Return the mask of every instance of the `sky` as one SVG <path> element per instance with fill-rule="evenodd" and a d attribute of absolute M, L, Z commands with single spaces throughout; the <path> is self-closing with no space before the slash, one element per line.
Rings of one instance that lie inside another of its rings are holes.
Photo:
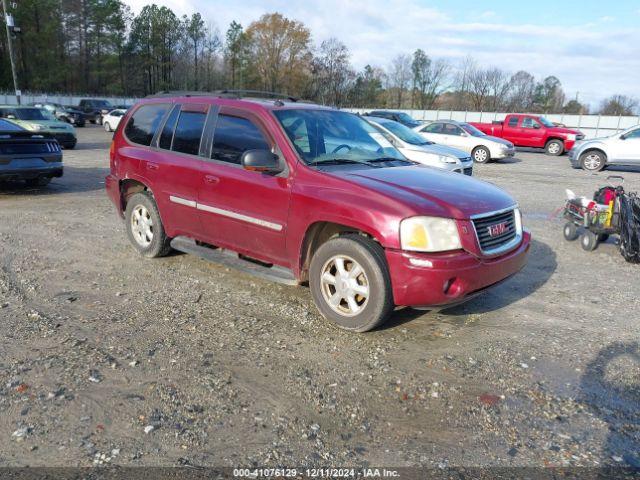
<path fill-rule="evenodd" d="M 368 64 L 387 68 L 394 56 L 421 48 L 433 58 L 447 58 L 455 64 L 472 55 L 481 66 L 495 66 L 512 73 L 524 68 L 539 79 L 553 74 L 560 79 L 568 99 L 577 98 L 595 108 L 603 98 L 613 94 L 622 94 L 640 98 L 640 0 L 618 0 L 607 2 L 592 0 L 536 0 L 527 2 L 506 0 L 346 0 L 155 0 L 156 4 L 168 6 L 179 15 L 200 12 L 206 21 L 223 34 L 233 19 L 245 27 L 265 13 L 277 11 L 290 18 L 301 21 L 311 30 L 314 43 L 318 44 L 331 37 L 336 37 L 349 47 L 353 64 L 358 70 Z M 125 0 L 137 14 L 144 5 L 154 2 L 142 0 Z"/>

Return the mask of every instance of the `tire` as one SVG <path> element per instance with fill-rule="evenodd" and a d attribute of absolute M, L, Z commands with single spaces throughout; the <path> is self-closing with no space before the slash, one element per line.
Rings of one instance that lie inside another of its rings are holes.
<path fill-rule="evenodd" d="M 349 234 L 332 239 L 321 245 L 311 259 L 309 283 L 314 302 L 322 315 L 343 329 L 356 332 L 366 332 L 384 323 L 394 308 L 391 283 L 384 252 L 381 246 L 368 238 L 355 234 Z M 350 273 L 357 265 L 363 271 L 354 278 Z M 367 292 L 367 296 L 354 292 L 358 287 Z M 328 300 L 336 297 L 337 303 L 332 306 Z M 334 277 L 332 281 L 325 280 L 327 276 Z M 341 279 L 340 270 L 345 271 Z"/>
<path fill-rule="evenodd" d="M 606 165 L 607 158 L 605 154 L 597 150 L 592 150 L 590 151 L 584 152 L 580 158 L 580 165 L 583 170 L 593 172 L 597 172 L 602 170 Z"/>
<path fill-rule="evenodd" d="M 602 243 L 606 242 L 609 238 L 610 235 L 605 233 L 606 234 L 599 234 L 598 237 L 598 243 Z"/>
<path fill-rule="evenodd" d="M 112 132 L 112 130 L 109 123 L 107 122 L 105 122 L 104 125 L 105 130 L 108 132 Z"/>
<path fill-rule="evenodd" d="M 103 119 L 101 115 L 99 118 L 98 116 L 97 123 L 98 125 L 102 125 L 103 123 Z"/>
<path fill-rule="evenodd" d="M 125 226 L 129 239 L 138 252 L 142 255 L 149 258 L 155 258 L 165 256 L 171 251 L 170 243 L 171 239 L 166 235 L 156 203 L 151 193 L 147 192 L 135 193 L 128 201 L 125 213 Z M 141 222 L 141 218 L 146 219 Z"/>
<path fill-rule="evenodd" d="M 598 236 L 589 230 L 585 230 L 582 234 L 580 238 L 581 247 L 586 251 L 592 251 L 596 249 L 598 245 Z"/>
<path fill-rule="evenodd" d="M 93 120 L 88 121 L 92 124 L 96 124 L 96 120 L 95 119 Z"/>
<path fill-rule="evenodd" d="M 51 178 L 49 177 L 37 177 L 39 178 L 30 179 L 26 180 L 26 185 L 29 187 L 45 187 L 51 182 Z"/>
<path fill-rule="evenodd" d="M 560 140 L 551 140 L 546 143 L 545 147 L 545 151 L 548 155 L 555 156 L 559 156 L 563 154 L 565 150 L 564 146 L 564 142 Z"/>
<path fill-rule="evenodd" d="M 480 146 L 473 149 L 472 153 L 472 157 L 475 163 L 485 164 L 491 160 L 490 150 L 483 146 Z"/>
<path fill-rule="evenodd" d="M 563 232 L 564 238 L 568 241 L 575 241 L 579 236 L 578 227 L 572 222 L 568 222 L 564 225 Z"/>

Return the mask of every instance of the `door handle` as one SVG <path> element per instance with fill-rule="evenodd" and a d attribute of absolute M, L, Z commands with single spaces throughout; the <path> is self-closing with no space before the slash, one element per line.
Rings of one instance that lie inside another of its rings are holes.
<path fill-rule="evenodd" d="M 205 175 L 205 181 L 210 184 L 215 184 L 219 183 L 220 178 L 213 175 Z"/>
<path fill-rule="evenodd" d="M 152 170 L 157 170 L 159 169 L 159 165 L 154 163 L 151 163 L 147 162 L 147 169 Z"/>

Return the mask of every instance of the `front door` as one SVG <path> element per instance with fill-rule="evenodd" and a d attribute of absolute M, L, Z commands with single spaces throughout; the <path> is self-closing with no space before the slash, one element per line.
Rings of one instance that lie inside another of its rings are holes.
<path fill-rule="evenodd" d="M 212 243 L 263 261 L 289 267 L 285 249 L 286 231 L 290 197 L 290 178 L 288 170 L 276 176 L 243 169 L 240 163 L 242 154 L 248 150 L 264 148 L 280 155 L 281 161 L 285 162 L 275 143 L 258 117 L 247 112 L 223 106 L 216 119 L 209 161 L 204 162 L 198 196 L 198 209 L 205 233 Z"/>
<path fill-rule="evenodd" d="M 628 164 L 640 164 L 640 127 L 625 134 L 624 139 L 620 139 L 615 142 L 615 149 L 614 158 Z"/>

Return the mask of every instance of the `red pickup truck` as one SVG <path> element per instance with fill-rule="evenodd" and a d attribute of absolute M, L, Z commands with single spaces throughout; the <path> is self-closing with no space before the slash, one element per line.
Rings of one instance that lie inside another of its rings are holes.
<path fill-rule="evenodd" d="M 557 156 L 561 155 L 572 148 L 575 142 L 584 139 L 584 135 L 581 131 L 556 126 L 554 123 L 541 116 L 522 114 L 511 114 L 506 116 L 505 120 L 491 123 L 471 123 L 477 128 L 488 135 L 502 138 L 512 142 L 515 146 L 539 148 L 544 148 L 547 154 Z"/>

